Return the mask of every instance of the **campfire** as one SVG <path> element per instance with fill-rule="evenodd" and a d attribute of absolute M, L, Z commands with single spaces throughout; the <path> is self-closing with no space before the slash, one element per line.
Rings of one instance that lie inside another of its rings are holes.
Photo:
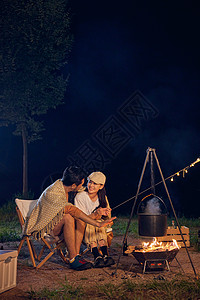
<path fill-rule="evenodd" d="M 150 271 L 160 270 L 166 268 L 166 266 L 169 271 L 169 265 L 175 257 L 178 252 L 180 248 L 175 239 L 171 242 L 164 243 L 162 242 L 158 242 L 156 238 L 153 238 L 153 242 L 151 243 L 145 243 L 145 242 L 140 246 L 128 246 L 127 250 L 124 253 L 133 255 L 140 264 L 143 265 L 143 273 Z"/>
<path fill-rule="evenodd" d="M 136 246 L 135 252 L 136 251 L 149 252 L 166 251 L 170 251 L 174 249 L 181 248 L 178 245 L 177 241 L 174 239 L 173 238 L 172 242 L 168 242 L 164 244 L 163 242 L 158 242 L 156 237 L 154 237 L 152 243 L 148 242 L 146 243 L 144 242 L 142 246 L 142 249 L 138 249 L 138 251 Z"/>

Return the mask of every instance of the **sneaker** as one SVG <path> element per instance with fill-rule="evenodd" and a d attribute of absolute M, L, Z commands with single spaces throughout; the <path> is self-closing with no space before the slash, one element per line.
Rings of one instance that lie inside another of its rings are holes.
<path fill-rule="evenodd" d="M 83 259 L 82 260 L 78 254 L 74 259 L 73 262 L 70 262 L 70 268 L 78 271 L 89 269 L 93 267 L 92 263 L 89 262 Z"/>
<path fill-rule="evenodd" d="M 101 268 L 105 266 L 104 261 L 104 259 L 100 256 L 99 256 L 95 259 L 94 264 L 94 268 Z"/>
<path fill-rule="evenodd" d="M 104 259 L 104 266 L 107 267 L 115 264 L 115 262 L 113 258 L 109 256 L 105 256 Z"/>

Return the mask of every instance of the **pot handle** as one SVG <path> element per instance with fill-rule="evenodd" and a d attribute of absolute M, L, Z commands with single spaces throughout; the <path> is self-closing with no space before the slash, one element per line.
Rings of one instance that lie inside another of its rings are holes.
<path fill-rule="evenodd" d="M 159 199 L 163 204 L 166 210 L 166 214 L 167 212 L 168 214 L 167 209 L 165 202 L 159 197 L 151 193 L 151 194 L 148 195 L 143 198 L 140 202 L 137 209 L 137 214 L 138 216 L 138 212 L 141 204 L 146 198 L 151 196 L 153 198 L 154 197 Z"/>

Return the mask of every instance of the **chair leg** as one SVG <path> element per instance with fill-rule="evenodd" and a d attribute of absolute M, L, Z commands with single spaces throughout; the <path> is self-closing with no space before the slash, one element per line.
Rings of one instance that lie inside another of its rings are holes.
<path fill-rule="evenodd" d="M 34 258 L 37 259 L 37 255 L 35 249 L 35 248 L 32 241 L 30 240 L 29 240 L 31 245 L 32 251 L 34 255 Z"/>
<path fill-rule="evenodd" d="M 20 242 L 18 249 L 18 254 L 19 254 L 24 243 L 26 240 L 28 248 L 32 263 L 35 268 L 36 266 L 36 265 L 34 257 L 33 251 L 35 252 L 33 245 L 31 247 L 31 242 L 27 236 L 24 236 L 22 240 Z"/>
<path fill-rule="evenodd" d="M 54 251 L 50 252 L 37 266 L 36 269 L 38 269 L 51 257 L 54 253 Z"/>
<path fill-rule="evenodd" d="M 23 237 L 23 238 L 20 242 L 19 246 L 18 247 L 18 254 L 19 254 L 23 245 L 25 241 L 25 237 Z"/>
<path fill-rule="evenodd" d="M 62 259 L 65 263 L 69 264 L 69 259 L 65 257 L 62 250 L 61 249 L 57 249 L 57 252 L 58 254 Z"/>
<path fill-rule="evenodd" d="M 46 238 L 41 238 L 41 239 L 46 246 L 51 252 L 52 250 L 52 249 L 48 242 L 44 239 Z"/>
<path fill-rule="evenodd" d="M 69 263 L 69 259 L 65 257 L 62 250 L 60 248 L 59 250 L 59 245 L 56 245 L 56 246 L 52 248 L 47 241 L 43 238 L 42 239 L 42 240 L 44 244 L 38 256 L 37 255 L 33 244 L 31 240 L 26 236 L 24 236 L 22 240 L 20 242 L 18 249 L 18 255 L 20 251 L 25 241 L 26 241 L 31 259 L 32 263 L 34 268 L 38 269 L 43 266 L 43 264 L 55 253 L 56 249 L 59 256 L 60 256 L 65 263 Z M 50 252 L 36 267 L 36 264 L 35 259 L 36 259 L 40 260 L 43 254 L 46 247 L 50 250 Z"/>
<path fill-rule="evenodd" d="M 31 259 L 33 265 L 36 269 L 36 265 L 34 257 L 33 252 L 30 241 L 28 237 L 25 237 L 28 247 Z"/>
<path fill-rule="evenodd" d="M 46 247 L 46 245 L 44 245 L 41 250 L 38 256 L 38 260 L 39 262 L 43 254 Z"/>
<path fill-rule="evenodd" d="M 43 238 L 42 239 L 42 240 L 44 243 L 43 249 L 41 251 L 38 257 L 39 259 L 40 257 L 41 252 L 45 250 L 44 249 L 47 247 L 50 251 L 50 253 L 37 265 L 36 269 L 38 269 L 52 256 L 55 252 L 56 250 L 58 254 L 62 259 L 65 263 L 69 263 L 69 259 L 68 259 L 64 256 L 63 252 L 59 247 L 59 245 L 56 245 L 56 246 L 52 248 L 47 241 Z"/>
<path fill-rule="evenodd" d="M 44 244 L 38 256 L 38 258 L 39 262 L 43 254 L 46 247 L 51 251 L 52 251 L 52 249 L 50 245 L 49 246 L 48 242 L 46 242 L 45 238 L 40 239 L 42 240 Z"/>
<path fill-rule="evenodd" d="M 50 253 L 37 265 L 36 269 L 39 269 L 51 256 L 55 253 L 55 249 L 57 248 L 52 248 L 49 244 L 45 239 L 46 238 L 41 238 L 41 239 L 44 244 L 43 248 L 42 248 L 38 257 L 39 261 L 40 260 L 43 253 L 46 247 L 50 250 Z"/>

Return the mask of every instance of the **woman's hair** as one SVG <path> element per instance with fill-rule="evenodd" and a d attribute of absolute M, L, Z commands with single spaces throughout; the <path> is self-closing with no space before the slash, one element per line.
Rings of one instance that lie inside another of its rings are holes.
<path fill-rule="evenodd" d="M 99 206 L 103 208 L 107 207 L 106 194 L 106 190 L 104 186 L 102 190 L 101 188 L 98 192 L 99 204 L 100 204 Z"/>
<path fill-rule="evenodd" d="M 64 170 L 62 179 L 61 179 L 64 185 L 67 186 L 71 186 L 72 184 L 76 184 L 78 186 L 82 181 L 85 177 L 85 174 L 82 168 L 77 166 L 72 166 L 68 167 Z"/>
<path fill-rule="evenodd" d="M 99 203 L 99 207 L 106 208 L 108 204 L 107 205 L 106 196 L 106 191 L 104 186 L 102 190 L 101 188 L 98 192 Z M 101 218 L 104 220 L 108 219 L 108 216 L 103 216 L 103 214 Z"/>

